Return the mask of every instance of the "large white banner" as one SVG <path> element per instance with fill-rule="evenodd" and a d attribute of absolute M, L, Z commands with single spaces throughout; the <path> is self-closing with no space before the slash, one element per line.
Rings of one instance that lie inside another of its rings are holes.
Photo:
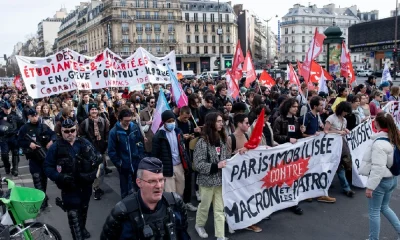
<path fill-rule="evenodd" d="M 328 134 L 298 140 L 296 144 L 289 143 L 272 148 L 259 147 L 242 155 L 237 154 L 229 160 L 226 167 L 222 171 L 222 181 L 224 208 L 227 222 L 232 229 L 242 229 L 258 222 L 276 211 L 297 205 L 300 200 L 328 195 L 328 191 L 339 164 L 343 141 L 340 135 Z"/>
<path fill-rule="evenodd" d="M 363 157 L 366 152 L 371 150 L 372 142 L 371 137 L 373 134 L 372 124 L 372 120 L 370 119 L 360 124 L 351 131 L 346 137 L 352 158 L 352 184 L 357 187 L 364 188 L 366 187 L 368 177 L 359 175 L 359 170 Z"/>
<path fill-rule="evenodd" d="M 0 86 L 2 87 L 6 85 L 8 87 L 12 87 L 13 85 L 14 78 L 4 77 L 2 78 L 0 78 Z"/>
<path fill-rule="evenodd" d="M 169 83 L 168 64 L 172 70 L 176 72 L 176 58 L 174 50 L 163 58 L 155 57 L 142 48 L 138 48 L 135 53 L 126 59 L 122 58 L 108 49 L 95 57 L 90 57 L 82 55 L 69 49 L 65 49 L 53 55 L 43 58 L 35 58 L 31 57 L 17 56 L 17 60 L 28 94 L 34 98 L 39 98 L 78 89 L 80 90 L 106 88 L 111 87 L 132 87 L 148 83 Z"/>
<path fill-rule="evenodd" d="M 398 129 L 400 129 L 400 102 L 398 101 L 391 101 L 387 103 L 383 109 L 383 111 L 384 111 L 391 114 L 393 117 Z"/>

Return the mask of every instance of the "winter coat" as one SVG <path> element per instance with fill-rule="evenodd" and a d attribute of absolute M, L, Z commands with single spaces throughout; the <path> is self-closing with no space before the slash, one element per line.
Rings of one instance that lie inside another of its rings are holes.
<path fill-rule="evenodd" d="M 377 138 L 388 137 L 388 134 L 385 132 L 379 132 L 379 133 L 372 135 L 371 138 L 374 142 L 373 143 L 370 151 L 366 151 L 363 158 L 360 168 L 359 174 L 368 177 L 366 188 L 372 190 L 373 190 L 381 183 L 382 178 L 389 177 L 394 177 L 388 167 L 391 167 L 393 164 L 393 157 L 394 149 L 392 145 L 388 141 L 384 140 L 376 140 Z"/>
<path fill-rule="evenodd" d="M 140 120 L 142 128 L 143 128 L 146 126 L 146 122 L 152 120 L 152 114 L 150 114 L 150 109 L 151 108 L 147 107 L 141 111 L 140 112 Z M 146 138 L 147 138 L 147 142 L 145 142 L 145 152 L 151 153 L 152 149 L 152 141 L 154 134 L 152 130 L 151 131 L 151 126 L 150 124 L 148 131 L 144 133 Z M 155 109 L 153 109 L 153 114 L 155 111 Z"/>
<path fill-rule="evenodd" d="M 279 116 L 275 121 L 273 127 L 273 135 L 274 139 L 277 143 L 282 144 L 289 142 L 291 137 L 288 136 L 288 130 L 289 122 L 287 117 L 285 117 Z M 297 117 L 293 116 L 294 120 L 295 130 L 295 135 L 297 135 L 293 138 L 299 139 L 302 138 L 302 134 L 300 130 L 300 124 Z"/>

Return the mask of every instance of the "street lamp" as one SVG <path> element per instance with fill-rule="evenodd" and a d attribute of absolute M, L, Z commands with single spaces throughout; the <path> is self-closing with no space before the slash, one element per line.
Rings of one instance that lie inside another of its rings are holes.
<path fill-rule="evenodd" d="M 395 40 L 393 56 L 394 64 L 394 80 L 396 80 L 397 73 L 398 55 L 398 45 L 397 41 L 398 29 L 398 0 L 396 0 L 395 20 Z"/>
<path fill-rule="evenodd" d="M 269 21 L 270 21 L 275 17 L 272 17 L 270 19 L 266 20 L 264 18 L 264 20 L 267 24 L 267 65 L 270 61 L 270 49 L 269 34 L 268 25 Z M 275 18 L 277 18 L 279 16 L 277 15 L 276 14 Z"/>

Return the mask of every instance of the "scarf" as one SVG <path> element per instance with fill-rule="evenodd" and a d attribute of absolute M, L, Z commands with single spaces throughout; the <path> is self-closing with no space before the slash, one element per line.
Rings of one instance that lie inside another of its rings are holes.
<path fill-rule="evenodd" d="M 93 118 L 94 124 L 94 134 L 96 138 L 96 140 L 100 141 L 101 139 L 101 137 L 98 124 L 99 120 L 99 118 L 95 118 L 94 120 Z"/>

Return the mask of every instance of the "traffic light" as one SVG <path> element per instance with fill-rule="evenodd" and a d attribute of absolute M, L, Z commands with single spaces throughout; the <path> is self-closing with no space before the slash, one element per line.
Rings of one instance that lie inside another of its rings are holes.
<path fill-rule="evenodd" d="M 217 57 L 214 63 L 216 65 L 214 66 L 219 66 L 220 64 L 220 57 Z"/>
<path fill-rule="evenodd" d="M 8 55 L 4 54 L 4 61 L 7 62 L 7 56 Z"/>

